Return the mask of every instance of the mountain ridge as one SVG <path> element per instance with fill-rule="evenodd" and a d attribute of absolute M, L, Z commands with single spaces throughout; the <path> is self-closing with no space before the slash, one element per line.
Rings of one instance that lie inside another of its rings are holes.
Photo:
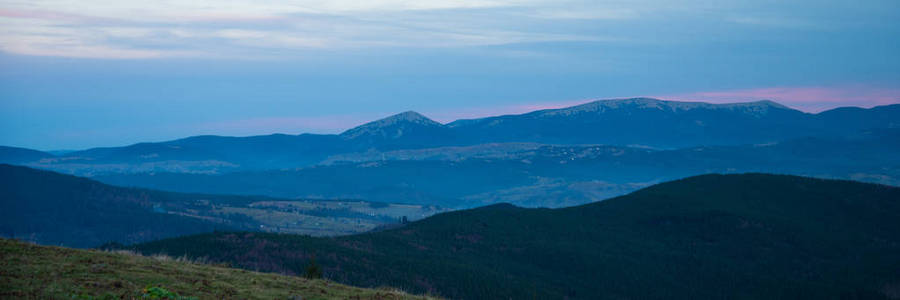
<path fill-rule="evenodd" d="M 144 142 L 121 146 L 100 147 L 78 150 L 67 150 L 66 153 L 81 152 L 92 149 L 119 148 L 137 145 L 147 143 L 168 143 L 187 140 L 197 138 L 237 138 L 235 139 L 247 138 L 273 136 L 326 136 L 339 135 L 355 128 L 379 121 L 406 114 L 412 113 L 430 121 L 435 123 L 452 127 L 451 124 L 462 122 L 508 116 L 516 116 L 537 113 L 547 111 L 572 109 L 580 106 L 593 105 L 599 102 L 617 102 L 641 99 L 653 100 L 663 102 L 705 105 L 716 106 L 737 106 L 760 103 L 779 108 L 783 108 L 791 110 L 797 110 L 771 100 L 762 100 L 746 102 L 726 103 L 713 103 L 698 101 L 678 101 L 644 97 L 631 98 L 604 99 L 594 100 L 584 103 L 562 108 L 537 110 L 520 114 L 514 114 L 491 116 L 481 118 L 469 119 L 458 119 L 444 124 L 434 121 L 419 113 L 414 111 L 408 111 L 400 113 L 353 127 L 338 134 L 327 134 L 305 133 L 296 134 L 278 133 L 263 135 L 239 136 L 217 135 L 204 135 L 190 136 L 167 141 L 155 142 Z M 900 109 L 900 104 L 887 104 L 867 108 L 851 106 L 839 107 L 816 113 L 804 113 L 806 114 L 819 115 L 837 112 L 845 112 L 849 110 L 856 112 L 868 111 L 878 109 Z M 10 146 L 1 146 L 8 147 L 26 149 L 32 150 L 33 149 Z"/>
<path fill-rule="evenodd" d="M 428 292 L 452 298 L 567 298 L 571 299 L 676 298 L 730 299 L 735 298 L 888 298 L 900 279 L 895 267 L 900 265 L 900 188 L 841 180 L 829 180 L 793 176 L 750 173 L 725 175 L 709 174 L 658 184 L 624 196 L 580 206 L 556 209 L 525 209 L 503 204 L 440 214 L 397 228 L 371 233 L 327 239 L 265 234 L 215 233 L 150 242 L 130 248 L 146 254 L 163 253 L 235 263 L 244 268 L 293 274 L 313 256 L 323 268 L 328 279 L 361 286 L 393 285 L 414 292 Z M 250 248 L 258 255 L 245 255 Z M 378 272 L 378 279 L 365 275 Z"/>
<path fill-rule="evenodd" d="M 356 150 L 379 149 L 395 149 L 424 147 L 429 145 L 445 143 L 454 138 L 444 125 L 413 111 L 406 111 L 352 128 L 337 135 L 347 143 L 346 148 Z"/>
<path fill-rule="evenodd" d="M 56 157 L 57 156 L 47 152 L 25 148 L 6 146 L 0 146 L 0 163 L 18 163 L 27 162 Z"/>
<path fill-rule="evenodd" d="M 900 104 L 863 109 L 840 108 L 813 114 L 801 112 L 767 100 L 743 103 L 719 104 L 659 100 L 651 98 L 629 98 L 625 99 L 599 100 L 565 108 L 533 111 L 528 113 L 462 120 L 441 124 L 413 111 L 403 112 L 349 129 L 340 134 L 278 134 L 242 137 L 212 136 L 198 136 L 157 143 L 140 143 L 122 147 L 93 148 L 51 157 L 42 163 L 0 156 L 0 160 L 70 173 L 89 175 L 118 172 L 132 168 L 134 172 L 180 172 L 217 174 L 243 170 L 265 170 L 306 167 L 325 161 L 328 157 L 341 154 L 501 143 L 579 144 L 630 145 L 661 149 L 675 149 L 701 146 L 763 144 L 804 137 L 844 137 L 858 134 L 862 130 L 885 128 L 900 128 Z"/>
<path fill-rule="evenodd" d="M 551 109 L 534 112 L 541 115 L 556 114 L 565 115 L 574 112 L 584 111 L 585 112 L 604 112 L 612 110 L 629 108 L 666 110 L 674 112 L 694 110 L 695 109 L 725 109 L 736 110 L 740 109 L 762 111 L 769 109 L 778 109 L 796 111 L 796 110 L 769 100 L 763 100 L 750 102 L 728 103 L 714 104 L 716 103 L 698 102 L 674 101 L 651 98 L 627 98 L 625 99 L 620 99 L 598 100 L 575 106 L 557 109 Z"/>
<path fill-rule="evenodd" d="M 699 101 L 676 101 L 645 97 L 639 97 L 635 98 L 628 98 L 606 99 L 593 100 L 585 103 L 567 107 L 560 108 L 544 109 L 518 114 L 500 115 L 474 119 L 461 119 L 452 121 L 446 124 L 449 127 L 458 127 L 466 123 L 473 121 L 498 118 L 512 116 L 535 115 L 567 115 L 576 112 L 600 112 L 606 110 L 624 107 L 629 105 L 633 107 L 642 108 L 667 108 L 673 111 L 678 110 L 686 110 L 700 108 L 772 108 L 788 110 L 800 111 L 786 106 L 770 100 L 763 100 L 746 102 L 726 103 L 711 103 Z"/>
<path fill-rule="evenodd" d="M 339 135 L 348 139 L 351 139 L 358 136 L 360 131 L 379 129 L 406 123 L 418 124 L 425 126 L 435 126 L 440 127 L 444 125 L 429 118 L 415 111 L 408 111 L 396 114 L 361 125 L 347 130 L 339 134 Z"/>

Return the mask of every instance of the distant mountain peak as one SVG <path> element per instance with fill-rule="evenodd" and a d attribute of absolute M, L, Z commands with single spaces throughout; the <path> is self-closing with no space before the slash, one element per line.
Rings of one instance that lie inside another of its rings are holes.
<path fill-rule="evenodd" d="M 762 105 L 774 107 L 784 109 L 790 109 L 790 108 L 786 106 L 771 100 L 765 99 L 763 100 L 759 100 L 759 101 L 743 103 L 743 104 L 752 105 Z"/>
<path fill-rule="evenodd" d="M 555 115 L 567 115 L 590 112 L 603 112 L 624 109 L 654 109 L 674 112 L 685 111 L 696 109 L 718 109 L 743 110 L 757 114 L 764 113 L 769 109 L 791 109 L 785 106 L 770 100 L 764 100 L 752 102 L 728 103 L 717 104 L 702 102 L 694 102 L 663 100 L 652 98 L 628 98 L 626 99 L 610 99 L 598 100 L 575 106 L 565 108 L 539 111 L 540 115 L 548 116 Z"/>
<path fill-rule="evenodd" d="M 400 113 L 375 121 L 371 123 L 381 122 L 384 123 L 390 123 L 409 122 L 430 125 L 441 125 L 440 123 L 436 122 L 417 112 L 413 111 L 408 111 Z"/>
<path fill-rule="evenodd" d="M 407 111 L 364 124 L 353 129 L 365 127 L 376 128 L 386 127 L 403 123 L 408 123 L 419 124 L 429 126 L 442 126 L 442 124 L 432 120 L 419 113 L 412 111 Z"/>
<path fill-rule="evenodd" d="M 407 111 L 364 124 L 341 133 L 342 137 L 350 139 L 369 134 L 375 134 L 385 136 L 391 135 L 398 136 L 403 134 L 403 127 L 443 127 L 441 123 L 434 121 L 415 111 Z M 385 130 L 398 131 L 393 133 L 385 132 Z"/>

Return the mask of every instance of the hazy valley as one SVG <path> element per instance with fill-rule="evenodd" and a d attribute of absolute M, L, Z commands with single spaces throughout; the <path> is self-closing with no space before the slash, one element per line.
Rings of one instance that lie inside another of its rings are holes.
<path fill-rule="evenodd" d="M 411 111 L 359 126 L 338 135 L 277 135 L 242 137 L 201 136 L 160 143 L 144 143 L 115 148 L 98 148 L 57 155 L 25 149 L 10 148 L 0 151 L 0 161 L 93 178 L 109 184 L 192 193 L 258 195 L 292 199 L 355 199 L 380 202 L 437 205 L 454 209 L 504 202 L 530 207 L 562 207 L 597 201 L 677 178 L 708 173 L 764 172 L 845 179 L 895 185 L 900 184 L 900 128 L 900 104 L 867 109 L 841 108 L 814 114 L 805 113 L 768 101 L 733 104 L 711 104 L 638 98 L 619 100 L 603 100 L 566 108 L 440 124 Z"/>

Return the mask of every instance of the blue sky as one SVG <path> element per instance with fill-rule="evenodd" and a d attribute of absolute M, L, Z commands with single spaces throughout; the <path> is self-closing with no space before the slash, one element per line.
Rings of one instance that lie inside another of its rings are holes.
<path fill-rule="evenodd" d="M 395 112 L 414 110 L 441 121 L 564 106 L 592 99 L 643 96 L 714 102 L 729 102 L 770 99 L 810 112 L 846 105 L 867 106 L 900 103 L 900 0 L 842 1 L 421 1 L 390 0 L 360 1 L 136 1 L 0 0 L 0 144 L 50 150 L 122 145 L 144 141 L 159 141 L 200 134 L 243 135 L 308 132 L 334 133 Z"/>

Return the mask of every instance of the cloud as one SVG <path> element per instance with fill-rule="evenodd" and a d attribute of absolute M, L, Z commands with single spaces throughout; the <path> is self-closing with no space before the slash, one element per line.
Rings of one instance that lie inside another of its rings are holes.
<path fill-rule="evenodd" d="M 192 56 L 205 57 L 211 54 L 246 58 L 248 53 L 267 55 L 273 51 L 254 51 L 267 48 L 282 55 L 298 50 L 343 49 L 363 49 L 373 47 L 462 47 L 562 41 L 609 41 L 613 39 L 590 34 L 545 30 L 527 25 L 533 20 L 620 19 L 633 17 L 637 14 L 629 8 L 613 7 L 569 8 L 566 3 L 537 0 L 450 1 L 408 0 L 378 0 L 368 1 L 344 0 L 322 1 L 300 0 L 274 1 L 180 1 L 162 0 L 158 1 L 35 0 L 31 1 L 8 1 L 0 4 L 0 50 L 10 53 L 28 55 L 103 58 L 143 58 Z"/>
<path fill-rule="evenodd" d="M 727 28 L 793 29 L 840 28 L 847 26 L 823 26 L 845 10 L 849 4 L 842 6 L 801 3 L 760 3 L 756 1 L 654 0 L 359 0 L 268 0 L 262 1 L 240 0 L 221 1 L 211 0 L 182 1 L 170 0 L 143 1 L 129 0 L 110 1 L 92 0 L 10 0 L 0 2 L 0 42 L 16 45 L 0 47 L 2 51 L 15 54 L 105 58 L 204 57 L 251 58 L 309 54 L 303 51 L 341 50 L 369 50 L 373 48 L 399 47 L 406 48 L 437 47 L 446 48 L 565 42 L 622 43 L 637 41 L 647 44 L 681 43 L 730 33 Z M 884 11 L 884 0 L 852 5 L 875 11 Z M 678 32 L 682 34 L 659 34 L 662 32 Z"/>
<path fill-rule="evenodd" d="M 768 16 L 764 17 L 758 16 L 737 16 L 729 18 L 725 20 L 738 24 L 750 26 L 791 29 L 820 29 L 824 27 L 816 24 L 808 20 L 804 20 L 793 17 L 778 17 Z"/>

